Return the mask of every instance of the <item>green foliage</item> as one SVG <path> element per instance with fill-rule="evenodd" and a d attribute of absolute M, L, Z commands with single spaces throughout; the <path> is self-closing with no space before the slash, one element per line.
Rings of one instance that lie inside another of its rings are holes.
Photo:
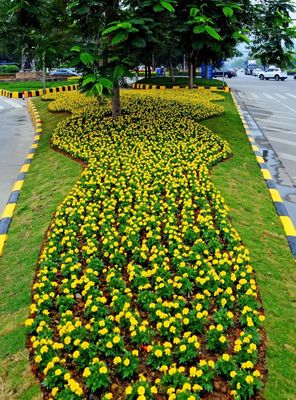
<path fill-rule="evenodd" d="M 254 19 L 254 37 L 251 48 L 254 57 L 258 57 L 263 65 L 273 64 L 283 68 L 286 68 L 293 65 L 295 61 L 294 42 L 293 41 L 296 37 L 296 29 L 291 18 L 290 14 L 295 11 L 295 6 L 291 0 L 282 1 L 278 0 L 261 1 L 255 6 Z"/>
<path fill-rule="evenodd" d="M 0 73 L 15 73 L 19 71 L 19 67 L 15 65 L 1 65 L 0 68 Z"/>

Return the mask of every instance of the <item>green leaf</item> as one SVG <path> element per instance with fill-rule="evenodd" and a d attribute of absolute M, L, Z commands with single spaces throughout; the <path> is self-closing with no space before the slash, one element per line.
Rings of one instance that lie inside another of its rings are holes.
<path fill-rule="evenodd" d="M 133 45 L 138 48 L 144 48 L 146 47 L 146 43 L 145 39 L 144 39 L 140 37 L 136 38 L 132 41 L 132 43 Z"/>
<path fill-rule="evenodd" d="M 96 81 L 97 80 L 97 76 L 93 74 L 92 75 L 88 75 L 83 79 L 82 83 L 82 87 L 83 87 L 89 84 L 90 83 L 92 83 Z"/>
<path fill-rule="evenodd" d="M 80 58 L 81 62 L 85 65 L 92 65 L 94 61 L 92 55 L 86 52 L 80 54 Z"/>
<path fill-rule="evenodd" d="M 193 29 L 193 33 L 197 34 L 202 33 L 205 31 L 205 26 L 203 25 L 199 25 L 201 26 L 195 26 Z"/>
<path fill-rule="evenodd" d="M 233 15 L 233 9 L 229 7 L 223 7 L 223 12 L 226 17 L 232 17 Z"/>
<path fill-rule="evenodd" d="M 116 30 L 120 29 L 120 27 L 116 25 L 115 25 L 113 26 L 112 26 L 108 28 L 102 32 L 102 35 L 105 36 L 115 31 Z"/>
<path fill-rule="evenodd" d="M 128 22 L 123 22 L 121 23 L 120 24 L 119 22 L 118 27 L 128 30 L 131 28 L 132 28 L 132 24 Z"/>
<path fill-rule="evenodd" d="M 94 88 L 100 96 L 101 94 L 102 96 L 103 89 L 103 85 L 100 83 L 96 83 L 94 86 Z"/>
<path fill-rule="evenodd" d="M 114 78 L 117 79 L 118 79 L 124 76 L 125 72 L 125 68 L 123 66 L 119 65 L 117 65 L 114 70 L 113 75 Z"/>
<path fill-rule="evenodd" d="M 173 13 L 175 11 L 172 5 L 166 1 L 162 0 L 160 0 L 160 3 L 162 7 L 166 9 L 170 12 Z"/>
<path fill-rule="evenodd" d="M 77 46 L 73 46 L 71 49 L 71 51 L 81 52 L 81 46 L 75 45 Z"/>
<path fill-rule="evenodd" d="M 163 7 L 160 5 L 155 5 L 153 8 L 154 11 L 157 12 L 162 12 L 163 11 Z"/>
<path fill-rule="evenodd" d="M 191 8 L 190 11 L 190 17 L 194 17 L 193 18 L 198 14 L 200 10 L 196 8 Z"/>
<path fill-rule="evenodd" d="M 100 78 L 98 79 L 98 83 L 99 83 L 104 87 L 109 90 L 111 90 L 113 88 L 113 84 L 109 79 L 105 78 Z"/>
<path fill-rule="evenodd" d="M 111 43 L 112 45 L 116 45 L 126 40 L 128 36 L 126 33 L 127 32 L 118 32 L 112 39 Z"/>
<path fill-rule="evenodd" d="M 217 40 L 222 40 L 221 36 L 218 33 L 215 29 L 207 25 L 205 27 L 205 31 L 212 37 Z"/>

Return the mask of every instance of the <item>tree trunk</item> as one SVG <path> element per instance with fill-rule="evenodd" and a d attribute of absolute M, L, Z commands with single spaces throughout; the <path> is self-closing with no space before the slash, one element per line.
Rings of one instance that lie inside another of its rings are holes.
<path fill-rule="evenodd" d="M 173 66 L 172 58 L 170 55 L 169 60 L 169 68 L 170 78 L 173 84 L 174 83 L 175 83 L 174 71 Z"/>
<path fill-rule="evenodd" d="M 152 63 L 151 61 L 153 69 L 154 71 L 155 68 L 155 56 L 153 51 L 152 53 Z"/>
<path fill-rule="evenodd" d="M 36 64 L 35 57 L 33 57 L 31 63 L 31 70 L 32 72 L 36 72 Z"/>
<path fill-rule="evenodd" d="M 45 50 L 42 54 L 42 77 L 43 89 L 44 94 L 46 90 L 46 71 L 45 60 L 46 54 Z"/>
<path fill-rule="evenodd" d="M 25 56 L 26 48 L 27 47 L 23 47 L 22 49 L 21 56 L 21 65 L 20 72 L 24 72 L 26 60 L 26 54 Z"/>
<path fill-rule="evenodd" d="M 193 70 L 193 78 L 196 78 L 196 68 L 197 68 L 196 64 L 196 60 L 194 60 L 192 64 Z"/>
<path fill-rule="evenodd" d="M 188 62 L 189 77 L 188 84 L 189 89 L 193 89 L 193 65 L 191 61 L 191 59 L 189 59 Z"/>
<path fill-rule="evenodd" d="M 116 85 L 115 83 L 113 89 L 112 108 L 112 117 L 115 118 L 121 115 L 120 96 L 120 89 L 117 81 Z"/>
<path fill-rule="evenodd" d="M 148 65 L 148 78 L 151 79 L 151 65 Z"/>
<path fill-rule="evenodd" d="M 148 71 L 146 63 L 145 65 L 145 79 L 149 78 L 148 77 Z"/>

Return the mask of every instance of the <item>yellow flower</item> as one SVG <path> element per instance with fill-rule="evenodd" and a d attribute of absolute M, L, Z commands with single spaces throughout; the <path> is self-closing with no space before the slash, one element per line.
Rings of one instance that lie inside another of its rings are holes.
<path fill-rule="evenodd" d="M 152 386 L 151 389 L 151 393 L 153 394 L 157 394 L 158 392 L 157 387 L 156 386 Z"/>
<path fill-rule="evenodd" d="M 25 326 L 27 327 L 32 326 L 33 322 L 34 324 L 34 319 L 32 318 L 30 318 L 25 321 Z"/>
<path fill-rule="evenodd" d="M 187 348 L 186 345 L 185 346 L 184 344 L 180 346 L 179 349 L 181 352 L 185 352 Z"/>
<path fill-rule="evenodd" d="M 121 357 L 118 356 L 114 358 L 113 361 L 114 365 L 116 365 L 120 363 L 121 363 L 122 360 Z"/>
<path fill-rule="evenodd" d="M 84 370 L 83 375 L 83 377 L 87 378 L 87 377 L 91 375 L 91 372 L 89 368 L 87 366 Z"/>
<path fill-rule="evenodd" d="M 123 363 L 125 366 L 129 366 L 130 364 L 130 359 L 126 358 L 126 360 L 125 358 Z"/>
<path fill-rule="evenodd" d="M 230 377 L 233 378 L 237 375 L 236 371 L 231 371 L 230 373 Z"/>
<path fill-rule="evenodd" d="M 245 381 L 249 384 L 253 383 L 254 379 L 251 375 L 247 375 L 245 379 Z"/>
<path fill-rule="evenodd" d="M 58 393 L 59 389 L 58 387 L 54 387 L 51 392 L 51 395 L 54 396 Z"/>
<path fill-rule="evenodd" d="M 163 354 L 161 350 L 159 349 L 157 349 L 154 353 L 157 358 L 160 358 L 162 355 Z"/>
<path fill-rule="evenodd" d="M 71 337 L 67 336 L 66 338 L 65 336 L 64 343 L 67 345 L 71 343 Z"/>
<path fill-rule="evenodd" d="M 137 392 L 139 395 L 144 395 L 145 393 L 145 387 L 143 386 L 139 386 Z"/>
<path fill-rule="evenodd" d="M 132 386 L 128 386 L 125 390 L 125 394 L 128 395 L 132 394 Z"/>
<path fill-rule="evenodd" d="M 254 376 L 257 377 L 261 376 L 261 374 L 259 370 L 255 370 L 253 373 Z"/>
<path fill-rule="evenodd" d="M 56 371 L 55 369 L 55 375 L 58 376 L 62 374 L 62 370 L 61 369 L 57 369 Z"/>
<path fill-rule="evenodd" d="M 230 358 L 229 354 L 224 353 L 222 356 L 223 361 L 229 361 L 230 359 Z"/>
<path fill-rule="evenodd" d="M 107 374 L 108 370 L 106 366 L 102 366 L 101 368 L 100 366 L 99 373 L 102 374 Z"/>

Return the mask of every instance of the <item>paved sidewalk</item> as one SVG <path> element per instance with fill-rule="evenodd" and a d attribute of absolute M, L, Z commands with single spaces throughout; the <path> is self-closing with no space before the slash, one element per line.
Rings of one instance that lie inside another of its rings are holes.
<path fill-rule="evenodd" d="M 27 108 L 27 102 L 23 100 L 9 99 L 0 97 L 0 218 L 20 169 L 25 159 L 34 137 L 34 131 Z"/>

